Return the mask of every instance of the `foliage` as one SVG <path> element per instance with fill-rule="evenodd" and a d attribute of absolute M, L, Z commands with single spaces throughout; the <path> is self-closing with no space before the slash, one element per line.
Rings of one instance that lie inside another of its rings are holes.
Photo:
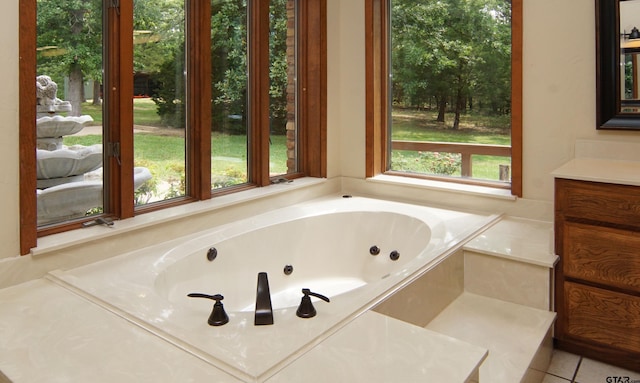
<path fill-rule="evenodd" d="M 438 175 L 451 175 L 456 172 L 460 173 L 461 159 L 461 154 L 430 152 L 418 152 L 416 157 L 411 158 L 406 156 L 399 151 L 392 151 L 392 169 L 401 171 L 417 172 Z"/>
<path fill-rule="evenodd" d="M 169 160 L 164 162 L 151 161 L 147 158 L 140 158 L 135 160 L 135 166 L 142 166 L 150 170 L 152 178 L 147 181 L 134 192 L 134 201 L 135 205 L 143 205 L 153 201 L 164 200 L 186 195 L 186 191 L 184 163 Z"/>
<path fill-rule="evenodd" d="M 134 71 L 150 75 L 152 86 L 152 100 L 157 104 L 157 112 L 161 120 L 161 125 L 177 128 L 184 128 L 186 124 L 185 106 L 186 86 L 184 77 L 185 69 L 185 13 L 183 0 L 163 0 L 159 1 L 138 0 L 134 1 L 134 29 L 138 32 L 134 37 L 138 38 L 140 43 L 134 45 Z"/>
<path fill-rule="evenodd" d="M 136 166 L 141 166 L 145 167 L 151 171 L 152 178 L 148 180 L 138 188 L 139 189 L 134 190 L 134 204 L 137 206 L 146 204 L 150 202 L 154 195 L 157 195 L 158 191 L 158 185 L 159 181 L 157 177 L 153 176 L 154 175 L 153 166 L 155 164 L 145 160 L 139 161 L 136 161 Z"/>
<path fill-rule="evenodd" d="M 102 75 L 102 0 L 37 0 L 37 38 L 38 56 L 37 75 L 49 75 L 59 86 L 58 98 L 65 98 L 63 91 L 66 77 L 69 79 L 67 93 L 74 109 L 71 115 L 80 115 L 80 104 L 83 100 L 83 84 L 86 79 L 91 79 L 100 82 Z"/>
<path fill-rule="evenodd" d="M 184 0 L 134 0 L 134 72 L 149 75 L 153 86 L 152 95 L 163 125 L 179 128 L 185 128 L 185 23 Z M 103 66 L 102 47 L 102 15 L 104 2 L 100 0 L 38 0 L 38 48 L 51 47 L 40 52 L 38 59 L 38 73 L 50 75 L 58 84 L 64 84 L 65 78 L 80 79 L 68 84 L 76 90 L 71 93 L 80 108 L 83 82 L 90 78 L 101 83 Z M 247 134 L 248 111 L 247 102 L 248 91 L 247 66 L 248 31 L 247 0 L 217 0 L 212 2 L 211 30 L 212 84 L 212 130 L 236 134 Z M 273 134 L 284 134 L 286 129 L 287 105 L 288 66 L 286 52 L 287 24 L 287 0 L 271 0 L 270 5 L 271 30 L 269 43 L 270 51 L 270 111 Z"/>
<path fill-rule="evenodd" d="M 212 2 L 211 31 L 212 118 L 212 131 L 246 135 L 248 119 L 248 101 L 247 54 L 248 44 L 247 5 L 246 0 L 221 0 Z M 273 133 L 284 134 L 287 114 L 287 65 L 286 48 L 287 26 L 286 0 L 273 0 L 270 4 L 271 19 L 270 48 L 270 64 L 269 79 L 270 111 Z M 165 126 L 184 127 L 184 70 L 184 44 L 179 44 L 167 55 L 154 76 L 154 80 L 159 86 L 153 99 L 158 104 L 158 111 Z"/>
<path fill-rule="evenodd" d="M 288 101 L 287 96 L 288 77 L 287 50 L 287 26 L 288 22 L 287 13 L 287 0 L 271 0 L 270 5 L 271 23 L 270 44 L 270 70 L 269 74 L 270 82 L 270 87 L 269 92 L 270 98 L 271 134 L 286 134 L 287 110 Z"/>
<path fill-rule="evenodd" d="M 161 119 L 161 125 L 179 128 L 184 128 L 186 125 L 185 94 L 184 68 L 185 64 L 184 55 L 184 45 L 175 48 L 175 52 L 161 64 L 159 72 L 155 75 L 154 79 L 158 86 L 154 91 L 152 99 L 157 104 L 157 112 Z"/>
<path fill-rule="evenodd" d="M 166 58 L 173 58 L 176 51 L 184 42 L 184 0 L 133 0 L 134 18 L 134 72 L 139 73 L 155 74 L 159 72 Z"/>
<path fill-rule="evenodd" d="M 213 189 L 222 188 L 235 185 L 241 184 L 247 182 L 247 174 L 239 170 L 232 167 L 228 167 L 222 174 L 218 175 L 212 175 L 212 185 Z"/>
<path fill-rule="evenodd" d="M 392 4 L 392 18 L 391 25 L 392 41 L 391 46 L 393 81 L 393 100 L 396 105 L 418 107 L 436 105 L 439 112 L 438 121 L 444 122 L 445 106 L 450 105 L 454 112 L 454 130 L 459 127 L 460 115 L 468 105 L 484 109 L 491 114 L 510 113 L 510 2 L 506 0 L 444 0 L 440 1 L 394 0 Z"/>
<path fill-rule="evenodd" d="M 247 64 L 248 33 L 247 22 L 247 6 L 245 0 L 220 0 L 212 3 L 211 31 L 211 53 L 212 101 L 211 105 L 212 119 L 212 130 L 235 134 L 247 134 L 248 113 L 247 97 L 248 93 Z"/>
<path fill-rule="evenodd" d="M 84 101 L 83 86 L 85 81 L 92 80 L 102 84 L 103 62 L 103 10 L 107 3 L 101 0 L 37 0 L 38 11 L 37 16 L 38 73 L 50 76 L 59 86 L 61 91 L 67 77 L 67 97 L 74 106 L 74 114 L 80 114 L 80 103 Z M 134 71 L 152 74 L 159 72 L 167 57 L 173 60 L 179 56 L 180 43 L 184 41 L 184 0 L 134 0 Z M 59 97 L 64 98 L 63 93 L 59 91 Z M 175 108 L 168 108 L 172 114 Z M 169 102 L 174 102 L 174 95 Z"/>

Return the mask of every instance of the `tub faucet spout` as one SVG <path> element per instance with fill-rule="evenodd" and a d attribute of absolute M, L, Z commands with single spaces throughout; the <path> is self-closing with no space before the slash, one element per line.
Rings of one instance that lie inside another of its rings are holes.
<path fill-rule="evenodd" d="M 266 272 L 260 272 L 258 275 L 257 288 L 255 312 L 254 325 L 269 325 L 274 324 L 272 307 L 268 280 Z"/>

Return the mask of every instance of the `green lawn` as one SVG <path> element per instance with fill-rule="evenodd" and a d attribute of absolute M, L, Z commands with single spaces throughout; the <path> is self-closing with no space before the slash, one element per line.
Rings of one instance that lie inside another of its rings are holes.
<path fill-rule="evenodd" d="M 136 98 L 133 100 L 134 108 L 134 121 L 136 125 L 155 126 L 160 126 L 161 122 L 160 116 L 157 113 L 156 105 L 151 98 Z M 90 115 L 94 120 L 93 125 L 102 125 L 102 106 L 92 105 L 91 100 L 82 104 L 82 109 L 81 113 L 84 115 Z"/>
<path fill-rule="evenodd" d="M 135 133 L 134 138 L 134 165 L 147 167 L 153 175 L 154 182 L 149 193 L 155 193 L 160 198 L 175 196 L 175 189 L 171 195 L 161 196 L 162 192 L 152 189 L 160 187 L 158 181 L 164 181 L 181 190 L 178 194 L 185 192 L 181 183 L 184 177 L 185 163 L 185 143 L 184 138 L 175 136 L 157 135 L 146 133 Z M 246 135 L 227 135 L 213 132 L 211 141 L 212 153 L 212 167 L 211 171 L 214 187 L 227 186 L 246 182 L 247 172 L 247 158 Z M 271 172 L 281 174 L 286 173 L 286 136 L 272 136 L 271 155 Z M 64 145 L 91 145 L 101 143 L 103 138 L 99 135 L 88 135 L 84 136 L 68 136 L 64 138 Z"/>
<path fill-rule="evenodd" d="M 394 109 L 392 116 L 392 140 L 446 142 L 460 142 L 499 145 L 510 145 L 509 116 L 492 117 L 475 114 L 462 115 L 460 127 L 456 130 L 452 129 L 453 114 L 446 114 L 444 124 L 436 122 L 436 114 L 432 112 L 398 109 Z M 394 170 L 398 170 L 418 172 L 429 172 L 429 168 L 433 166 L 433 158 L 425 159 L 425 155 L 417 152 L 403 151 L 393 151 L 392 156 L 392 166 Z M 475 155 L 472 158 L 472 169 L 474 178 L 493 180 L 499 180 L 499 165 L 510 165 L 510 158 L 493 156 Z M 455 169 L 451 176 L 460 176 L 460 166 Z"/>
<path fill-rule="evenodd" d="M 450 125 L 453 120 L 453 115 L 446 115 L 446 124 L 437 123 L 433 113 L 408 110 L 394 110 L 392 140 L 406 140 L 448 142 L 461 142 L 506 145 L 510 144 L 508 116 L 498 118 L 473 115 L 464 115 L 459 130 L 453 130 Z M 183 190 L 185 155 L 185 142 L 183 137 L 172 135 L 158 135 L 146 132 L 134 134 L 134 146 L 135 166 L 143 166 L 150 169 L 157 186 L 159 180 L 165 181 L 174 187 Z M 246 136 L 222 134 L 214 132 L 211 139 L 212 153 L 212 178 L 216 187 L 246 182 L 247 150 Z M 434 165 L 432 154 L 404 151 L 394 151 L 392 156 L 394 169 L 419 172 L 430 172 Z M 474 178 L 499 180 L 499 165 L 510 164 L 510 157 L 478 156 L 472 157 Z M 156 112 L 155 104 L 149 99 L 134 99 L 134 124 L 140 126 L 160 126 L 160 119 Z M 270 166 L 272 173 L 280 174 L 286 173 L 286 136 L 272 136 Z M 101 135 L 88 135 L 86 136 L 68 136 L 63 140 L 66 145 L 89 145 L 101 143 Z M 457 158 L 445 155 L 437 157 L 437 166 L 445 166 L 452 170 L 451 176 L 460 176 L 459 164 L 451 168 L 451 163 Z M 91 115 L 94 119 L 94 124 L 102 124 L 102 115 L 101 108 L 85 103 L 83 107 L 83 113 Z"/>

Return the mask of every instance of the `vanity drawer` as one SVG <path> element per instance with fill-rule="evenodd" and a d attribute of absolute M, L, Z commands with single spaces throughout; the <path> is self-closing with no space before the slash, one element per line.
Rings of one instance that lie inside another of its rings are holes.
<path fill-rule="evenodd" d="M 589 341 L 633 352 L 640 352 L 640 297 L 609 291 L 570 282 L 564 284 L 566 319 L 566 335 L 578 338 L 584 341 Z"/>
<path fill-rule="evenodd" d="M 640 227 L 640 194 L 637 187 L 633 186 L 569 180 L 563 179 L 556 179 L 556 209 L 565 217 L 572 217 L 620 225 Z"/>
<path fill-rule="evenodd" d="M 600 227 L 570 222 L 565 222 L 563 226 L 564 237 L 563 244 L 563 252 L 564 258 L 563 267 L 565 276 L 571 277 L 615 287 L 640 291 L 640 233 L 605 227 Z"/>

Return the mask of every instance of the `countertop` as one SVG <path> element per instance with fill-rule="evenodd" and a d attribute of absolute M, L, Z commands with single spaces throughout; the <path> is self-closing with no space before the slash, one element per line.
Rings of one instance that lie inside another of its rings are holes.
<path fill-rule="evenodd" d="M 640 186 L 640 161 L 594 158 L 583 157 L 571 160 L 555 170 L 551 173 L 554 177 L 558 178 L 608 183 L 637 186 Z"/>

